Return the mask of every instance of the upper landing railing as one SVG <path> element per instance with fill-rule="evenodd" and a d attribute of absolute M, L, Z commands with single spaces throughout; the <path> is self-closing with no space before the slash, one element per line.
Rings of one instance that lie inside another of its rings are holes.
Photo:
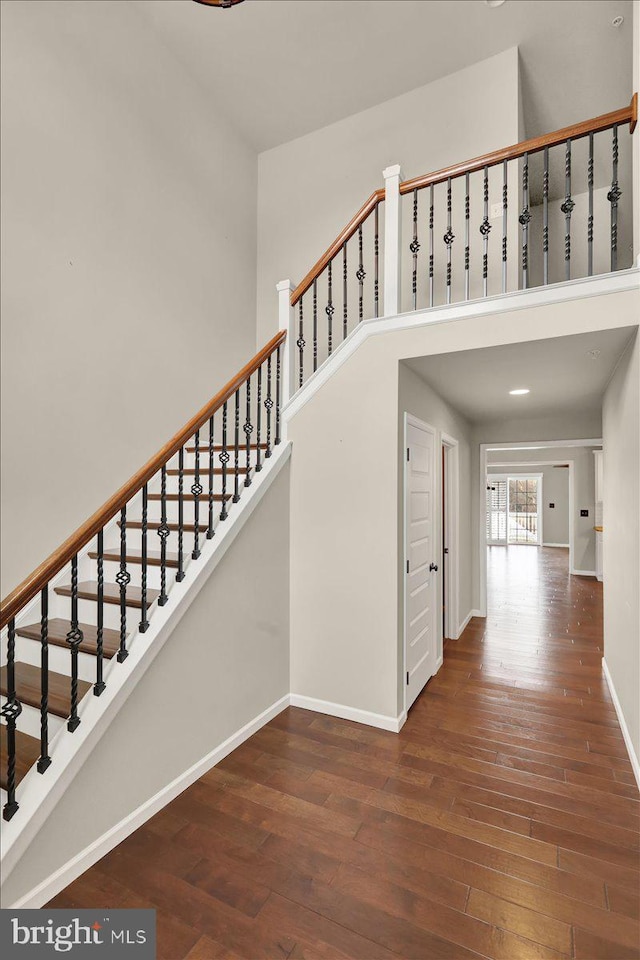
<path fill-rule="evenodd" d="M 280 327 L 289 330 L 292 391 L 300 387 L 362 320 L 519 290 L 584 276 L 607 273 L 631 265 L 630 240 L 631 216 L 630 141 L 620 141 L 619 129 L 627 125 L 632 134 L 637 123 L 637 97 L 635 93 L 629 106 L 425 175 L 402 181 L 399 165 L 384 170 L 385 187 L 374 192 L 295 289 L 288 280 L 278 284 Z"/>

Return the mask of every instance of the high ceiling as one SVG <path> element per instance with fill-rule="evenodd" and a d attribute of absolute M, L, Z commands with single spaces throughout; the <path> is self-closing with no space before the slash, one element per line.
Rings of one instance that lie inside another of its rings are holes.
<path fill-rule="evenodd" d="M 621 355 L 633 335 L 629 328 L 622 328 L 553 339 L 553 350 L 549 346 L 549 341 L 541 340 L 418 358 L 405 361 L 407 365 L 472 423 L 501 418 L 515 419 L 600 410 L 604 390 Z M 528 387 L 530 394 L 510 397 L 509 390 Z"/>
<path fill-rule="evenodd" d="M 521 57 L 523 109 L 527 136 L 537 135 L 627 104 L 631 95 L 632 33 L 632 0 L 509 0 L 494 10 L 480 0 L 249 0 L 225 11 L 186 0 L 130 0 L 174 52 L 219 109 L 225 113 L 242 136 L 260 152 L 445 76 L 518 44 Z M 618 30 L 610 23 L 619 14 L 625 22 Z"/>

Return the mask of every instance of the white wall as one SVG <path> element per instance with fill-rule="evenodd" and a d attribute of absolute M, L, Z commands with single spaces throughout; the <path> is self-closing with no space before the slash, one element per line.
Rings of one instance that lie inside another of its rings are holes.
<path fill-rule="evenodd" d="M 640 341 L 637 335 L 623 356 L 606 390 L 603 407 L 604 471 L 603 527 L 605 657 L 622 710 L 637 760 L 640 754 L 640 574 Z"/>
<path fill-rule="evenodd" d="M 223 742 L 289 691 L 289 466 L 284 467 L 255 512 L 99 742 L 2 887 L 3 904 L 12 904 Z"/>
<path fill-rule="evenodd" d="M 510 476 L 528 475 L 533 473 L 542 474 L 542 523 L 543 543 L 568 546 L 569 542 L 569 470 L 551 465 L 527 466 L 490 467 L 490 458 L 502 461 L 502 454 L 492 453 L 488 455 L 487 475 L 506 474 Z M 549 459 L 556 459 L 554 450 L 548 450 Z M 520 458 L 529 460 L 528 454 L 520 454 Z M 553 508 L 549 507 L 551 503 L 555 504 Z"/>
<path fill-rule="evenodd" d="M 373 191 L 383 186 L 382 169 L 400 162 L 405 178 L 429 172 L 518 141 L 519 108 L 518 53 L 513 49 L 259 155 L 258 167 L 258 304 L 257 335 L 259 343 L 277 331 L 276 282 L 287 277 L 299 282 Z M 428 198 L 421 197 L 422 238 L 421 271 L 426 272 L 427 255 L 424 235 L 428 222 Z M 462 222 L 458 222 L 456 249 L 462 248 Z M 405 220 L 411 217 L 411 197 L 405 197 Z M 373 242 L 368 234 L 365 249 L 370 252 Z M 410 277 L 405 277 L 405 290 L 410 290 Z M 371 292 L 367 293 L 367 306 L 371 305 Z M 491 235 L 497 244 L 497 227 Z M 338 311 L 333 324 L 340 324 Z"/>
<path fill-rule="evenodd" d="M 444 432 L 458 441 L 459 483 L 459 502 L 457 506 L 459 539 L 458 544 L 458 566 L 459 588 L 458 607 L 459 619 L 462 623 L 472 609 L 472 539 L 471 517 L 472 487 L 471 462 L 471 427 L 467 420 L 454 408 L 440 397 L 429 385 L 404 363 L 399 363 L 398 401 L 398 489 L 400 493 L 398 500 L 398 536 L 397 555 L 403 557 L 404 514 L 404 414 L 410 413 L 434 427 L 437 432 L 436 443 L 440 444 L 440 434 Z M 400 603 L 398 611 L 398 646 L 399 660 L 398 675 L 399 683 L 397 713 L 401 712 L 404 701 L 403 674 L 404 611 Z M 434 543 L 441 543 L 442 531 L 442 511 L 437 505 L 434 509 Z M 398 597 L 403 596 L 404 569 L 401 562 L 398 566 Z M 441 452 L 436 448 L 436 465 Z M 441 487 L 435 493 L 441 499 Z M 441 582 L 438 578 L 438 590 Z"/>
<path fill-rule="evenodd" d="M 2 4 L 2 587 L 4 596 L 102 503 L 247 361 L 255 348 L 256 156 L 237 136 L 130 3 L 107 0 L 9 0 Z"/>

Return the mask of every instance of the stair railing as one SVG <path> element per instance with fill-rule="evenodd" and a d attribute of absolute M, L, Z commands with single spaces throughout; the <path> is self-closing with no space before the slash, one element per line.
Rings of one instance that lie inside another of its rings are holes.
<path fill-rule="evenodd" d="M 67 727 L 72 733 L 80 725 L 78 665 L 79 651 L 96 654 L 96 674 L 93 692 L 97 697 L 104 691 L 105 627 L 105 603 L 119 606 L 116 661 L 123 662 L 128 655 L 127 642 L 131 627 L 130 607 L 140 609 L 138 632 L 146 632 L 154 605 L 163 606 L 170 600 L 170 571 L 174 569 L 176 582 L 184 580 L 188 554 L 194 562 L 200 556 L 202 540 L 214 538 L 217 524 L 226 520 L 232 507 L 282 439 L 281 409 L 288 396 L 288 379 L 282 375 L 288 365 L 286 331 L 281 331 L 122 487 L 3 601 L 0 608 L 0 628 L 6 628 L 7 652 L 2 691 L 6 698 L 1 710 L 6 738 L 6 800 L 2 817 L 10 821 L 19 807 L 16 797 L 16 729 L 22 706 L 16 680 L 16 637 L 21 632 L 15 618 L 40 595 L 40 622 L 36 631 L 40 646 L 40 753 L 36 769 L 43 774 L 49 766 L 49 602 L 51 582 L 70 564 L 71 584 L 55 588 L 55 593 L 70 598 L 70 616 L 65 640 L 70 654 L 70 706 Z M 96 560 L 96 591 L 88 595 L 87 586 L 79 583 L 79 553 L 94 540 L 94 547 L 84 564 Z M 78 614 L 79 600 L 90 598 L 96 602 L 96 624 L 86 636 Z M 105 548 L 105 527 L 117 517 L 119 529 L 118 543 Z M 114 586 L 105 582 L 104 565 L 109 562 L 118 565 Z M 131 586 L 131 563 L 140 564 L 140 588 Z M 140 550 L 131 550 L 127 538 L 130 531 L 139 531 Z M 152 590 L 148 583 L 151 568 L 159 572 L 159 589 Z M 149 532 L 157 534 L 160 548 L 156 553 L 149 550 Z M 170 536 L 177 547 L 177 553 L 169 558 L 166 544 Z M 132 521 L 131 506 L 140 506 L 140 517 Z M 177 490 L 169 493 L 166 486 L 177 477 Z M 192 534 L 192 549 L 185 545 L 185 535 Z M 191 455 L 193 467 L 185 467 L 185 457 Z M 150 515 L 157 502 L 160 516 Z M 168 516 L 171 505 L 175 506 L 171 523 Z M 184 522 L 187 509 L 193 522 Z"/>
<path fill-rule="evenodd" d="M 299 389 L 363 319 L 378 318 L 380 302 L 384 318 L 411 310 L 425 309 L 617 270 L 631 264 L 629 250 L 621 248 L 620 215 L 631 213 L 631 196 L 622 210 L 621 162 L 629 163 L 630 150 L 620 148 L 619 129 L 627 125 L 632 134 L 637 122 L 637 93 L 629 106 L 440 170 L 402 181 L 399 165 L 384 170 L 385 188 L 375 191 L 296 288 L 288 280 L 278 284 L 280 326 L 289 330 L 291 346 L 291 389 Z M 348 268 L 347 243 L 357 239 L 356 268 Z M 372 240 L 363 247 L 363 229 L 373 221 Z M 373 297 L 363 296 L 365 277 L 373 278 Z M 596 135 L 611 131 L 611 142 L 603 152 L 604 139 Z M 384 271 L 378 269 L 379 253 L 384 245 Z M 423 216 L 420 201 L 426 194 L 427 206 Z M 379 216 L 379 207 L 384 199 L 384 221 Z M 409 280 L 402 284 L 402 267 Z"/>

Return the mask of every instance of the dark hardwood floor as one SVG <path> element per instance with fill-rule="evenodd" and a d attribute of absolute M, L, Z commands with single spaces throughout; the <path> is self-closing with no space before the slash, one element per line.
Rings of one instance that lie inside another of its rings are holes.
<path fill-rule="evenodd" d="M 592 578 L 568 577 L 567 551 L 523 546 L 489 550 L 489 617 L 471 621 L 460 640 L 446 643 L 444 666 L 421 694 L 399 736 L 294 708 L 284 712 L 49 903 L 51 907 L 157 907 L 159 956 L 168 960 L 283 958 L 318 960 L 405 958 L 456 960 L 477 956 L 513 960 L 564 957 L 617 960 L 639 957 L 639 795 L 602 671 L 602 587 Z"/>

